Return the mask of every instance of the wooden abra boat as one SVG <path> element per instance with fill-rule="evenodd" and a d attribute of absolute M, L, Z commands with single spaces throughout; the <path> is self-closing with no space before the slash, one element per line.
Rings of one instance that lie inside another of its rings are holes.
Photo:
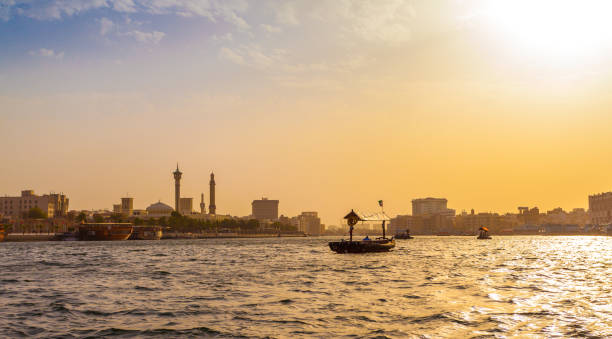
<path fill-rule="evenodd" d="M 162 237 L 162 226 L 134 226 L 133 231 L 129 239 L 132 240 L 160 240 Z"/>
<path fill-rule="evenodd" d="M 481 240 L 492 239 L 489 235 L 488 232 L 489 230 L 485 227 L 480 227 L 479 230 L 479 234 L 477 238 L 477 239 Z"/>
<path fill-rule="evenodd" d="M 331 250 L 337 253 L 358 253 L 381 252 L 386 252 L 395 247 L 395 240 L 392 238 L 385 238 L 385 222 L 391 219 L 383 213 L 385 212 L 368 215 L 360 214 L 352 210 L 345 218 L 349 226 L 349 241 L 345 241 L 329 242 L 329 246 Z M 353 227 L 360 221 L 382 221 L 383 236 L 374 240 L 369 240 L 353 241 Z"/>
<path fill-rule="evenodd" d="M 78 226 L 78 239 L 84 241 L 100 241 L 123 240 L 127 240 L 133 231 L 133 227 L 131 223 L 89 223 L 87 224 L 82 224 Z"/>

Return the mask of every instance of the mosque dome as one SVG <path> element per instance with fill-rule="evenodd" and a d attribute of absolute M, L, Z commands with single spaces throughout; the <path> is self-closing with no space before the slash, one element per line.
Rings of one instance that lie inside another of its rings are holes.
<path fill-rule="evenodd" d="M 148 214 L 170 214 L 170 213 L 175 210 L 170 206 L 166 204 L 160 202 L 152 204 L 150 206 L 146 208 Z"/>

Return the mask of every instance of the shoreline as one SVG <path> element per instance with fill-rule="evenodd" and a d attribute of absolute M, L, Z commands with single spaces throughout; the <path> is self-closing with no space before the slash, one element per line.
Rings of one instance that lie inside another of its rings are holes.
<path fill-rule="evenodd" d="M 298 234 L 270 234 L 255 234 L 217 233 L 219 234 L 211 233 L 194 234 L 186 233 L 169 233 L 163 235 L 160 240 L 175 240 L 198 239 L 238 239 L 261 238 L 280 238 L 327 237 L 325 236 L 309 236 Z M 46 242 L 55 241 L 59 242 L 62 240 L 56 240 L 56 234 L 52 233 L 8 233 L 3 242 Z M 507 235 L 491 235 L 494 237 L 532 236 L 552 236 L 557 237 L 568 236 L 572 237 L 579 236 L 612 236 L 609 234 L 527 234 L 519 234 Z M 446 236 L 426 235 L 412 235 L 416 238 L 423 237 L 449 238 L 447 237 L 463 237 L 470 238 L 475 236 L 457 235 Z M 125 240 L 128 241 L 142 241 L 140 240 Z M 337 236 L 326 236 L 329 237 L 339 237 Z"/>
<path fill-rule="evenodd" d="M 232 233 L 228 234 L 218 233 L 220 234 L 210 233 L 197 234 L 181 233 L 170 233 L 168 234 L 164 234 L 160 240 L 170 240 L 193 239 L 217 239 L 240 238 L 278 238 L 279 234 L 234 234 Z M 7 233 L 3 242 L 30 242 L 63 241 L 61 240 L 56 240 L 56 234 L 54 233 Z M 281 234 L 280 237 L 284 238 L 291 237 L 289 238 L 306 237 L 306 236 L 298 234 Z M 127 241 L 133 241 L 131 240 L 124 240 Z M 133 240 L 137 241 L 141 240 Z"/>

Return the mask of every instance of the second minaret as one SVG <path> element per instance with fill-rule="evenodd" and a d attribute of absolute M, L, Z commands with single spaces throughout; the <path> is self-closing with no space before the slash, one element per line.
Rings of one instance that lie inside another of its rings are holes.
<path fill-rule="evenodd" d="M 215 186 L 214 173 L 211 173 L 210 186 L 210 192 L 209 213 L 212 214 L 216 214 L 215 195 Z"/>

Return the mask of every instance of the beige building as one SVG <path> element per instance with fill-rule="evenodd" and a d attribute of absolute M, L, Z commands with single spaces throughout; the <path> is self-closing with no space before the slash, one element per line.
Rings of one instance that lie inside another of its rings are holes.
<path fill-rule="evenodd" d="M 193 213 L 193 198 L 187 198 L 181 197 L 179 200 L 179 213 L 182 215 L 188 215 Z"/>
<path fill-rule="evenodd" d="M 268 200 L 267 198 L 263 198 L 260 200 L 253 200 L 252 205 L 252 214 L 254 219 L 261 220 L 278 220 L 278 212 L 279 200 Z"/>
<path fill-rule="evenodd" d="M 591 218 L 592 223 L 598 225 L 603 225 L 612 223 L 612 192 L 608 192 L 589 196 L 589 210 Z"/>
<path fill-rule="evenodd" d="M 412 216 L 434 215 L 438 215 L 437 214 L 451 217 L 455 215 L 455 210 L 449 209 L 447 207 L 447 199 L 441 198 L 433 198 L 429 197 L 429 198 L 416 199 L 412 200 Z"/>
<path fill-rule="evenodd" d="M 20 218 L 31 209 L 35 207 L 40 209 L 50 218 L 57 216 L 62 216 L 66 215 L 68 211 L 69 200 L 64 194 L 55 194 L 53 193 L 40 196 L 36 195 L 33 190 L 23 190 L 20 197 L 0 197 L 0 214 L 8 218 Z"/>
<path fill-rule="evenodd" d="M 133 209 L 134 211 L 133 205 L 134 199 L 130 197 L 125 197 L 127 198 L 121 198 L 121 213 L 126 216 L 131 216 L 133 213 Z"/>
<path fill-rule="evenodd" d="M 152 218 L 169 217 L 171 216 L 171 214 L 174 210 L 172 207 L 166 204 L 159 202 L 157 203 L 151 204 L 150 206 L 146 208 L 147 216 Z"/>
<path fill-rule="evenodd" d="M 317 212 L 302 212 L 298 217 L 298 231 L 305 233 L 305 234 L 317 236 L 322 234 L 324 230 L 322 230 L 320 219 Z"/>

